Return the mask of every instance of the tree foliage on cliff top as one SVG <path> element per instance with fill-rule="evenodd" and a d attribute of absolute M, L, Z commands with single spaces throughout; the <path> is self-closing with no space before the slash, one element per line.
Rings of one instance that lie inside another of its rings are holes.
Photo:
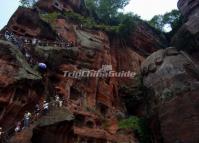
<path fill-rule="evenodd" d="M 66 18 L 71 18 L 69 19 L 78 22 L 76 23 L 82 24 L 85 28 L 103 30 L 107 32 L 122 36 L 124 37 L 130 34 L 135 24 L 135 20 L 139 19 L 140 18 L 132 13 L 125 14 L 118 12 L 119 9 L 123 9 L 129 2 L 129 0 L 85 0 L 87 7 L 90 12 L 90 17 L 85 17 L 77 13 L 73 12 L 65 12 L 64 14 L 59 12 L 55 12 L 44 14 L 41 15 L 41 18 L 52 26 L 53 25 L 53 21 L 59 16 L 63 16 Z M 37 0 L 20 0 L 22 6 L 27 7 L 31 7 L 35 4 Z"/>
<path fill-rule="evenodd" d="M 169 27 L 170 29 L 171 27 L 171 31 L 169 32 L 168 33 L 171 38 L 177 31 L 181 26 L 183 23 L 183 18 L 181 14 L 178 10 L 173 10 L 170 12 L 168 12 L 163 15 L 157 15 L 155 16 L 149 21 L 148 22 L 151 26 L 162 32 L 165 32 L 165 26 Z"/>
<path fill-rule="evenodd" d="M 89 17 L 85 17 L 77 13 L 71 12 L 65 12 L 64 15 L 64 17 L 73 21 L 73 22 L 80 23 L 84 26 L 83 27 L 91 29 L 102 30 L 107 32 L 112 33 L 119 35 L 126 36 L 124 35 L 129 35 L 134 26 L 136 20 L 140 18 L 139 17 L 130 13 L 127 14 L 119 13 L 118 12 L 117 19 L 115 19 L 115 25 L 110 25 L 103 23 L 97 23 L 94 18 Z"/>
<path fill-rule="evenodd" d="M 135 15 L 132 13 L 125 14 L 118 11 L 119 9 L 123 9 L 129 2 L 131 0 L 85 0 L 86 5 L 89 11 L 90 15 L 95 21 L 97 23 L 96 28 L 101 28 L 106 30 L 104 31 L 109 31 L 114 32 L 112 33 L 122 36 L 126 37 L 125 36 L 129 35 L 135 25 L 135 21 L 141 18 L 138 17 L 140 16 Z"/>
<path fill-rule="evenodd" d="M 91 16 L 95 17 L 95 19 L 97 15 L 98 20 L 103 23 L 107 24 L 111 24 L 111 21 L 116 17 L 118 13 L 118 9 L 123 9 L 129 2 L 129 0 L 85 0 L 86 5 L 90 12 Z"/>

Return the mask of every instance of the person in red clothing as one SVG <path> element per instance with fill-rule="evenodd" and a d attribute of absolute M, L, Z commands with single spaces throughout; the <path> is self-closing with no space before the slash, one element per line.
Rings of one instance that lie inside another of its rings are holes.
<path fill-rule="evenodd" d="M 44 102 L 43 107 L 44 111 L 44 115 L 46 115 L 48 113 L 49 107 L 49 103 L 45 101 Z"/>

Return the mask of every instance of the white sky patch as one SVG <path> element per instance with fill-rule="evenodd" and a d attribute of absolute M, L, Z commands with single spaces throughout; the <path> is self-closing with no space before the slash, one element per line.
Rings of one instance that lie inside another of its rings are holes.
<path fill-rule="evenodd" d="M 166 24 L 163 28 L 163 29 L 165 32 L 169 32 L 172 31 L 171 25 L 170 24 Z"/>
<path fill-rule="evenodd" d="M 154 15 L 165 14 L 167 12 L 169 12 L 174 9 L 177 9 L 177 4 L 178 0 L 131 0 L 129 4 L 125 7 L 124 12 L 132 12 L 140 16 L 141 16 L 142 19 L 146 20 L 150 20 Z"/>
<path fill-rule="evenodd" d="M 10 18 L 16 10 L 18 8 L 19 4 L 19 0 L 1 0 L 0 5 L 0 30 L 5 26 Z"/>

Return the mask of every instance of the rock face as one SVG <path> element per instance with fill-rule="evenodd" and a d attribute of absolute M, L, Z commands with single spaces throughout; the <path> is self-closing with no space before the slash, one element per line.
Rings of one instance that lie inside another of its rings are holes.
<path fill-rule="evenodd" d="M 147 23 L 142 21 L 138 21 L 137 24 L 138 25 L 134 28 L 134 32 L 130 35 L 129 42 L 131 43 L 127 43 L 132 47 L 134 51 L 135 50 L 140 54 L 144 56 L 148 56 L 152 53 L 160 49 L 165 48 L 168 46 L 168 42 L 163 34 L 162 34 L 158 32 L 147 24 Z"/>
<path fill-rule="evenodd" d="M 50 12 L 57 11 L 67 12 L 70 11 L 75 11 L 85 15 L 88 14 L 87 11 L 84 0 L 47 0 L 45 1 L 42 0 L 38 1 L 36 5 L 38 9 L 39 8 L 42 11 L 52 11 Z"/>
<path fill-rule="evenodd" d="M 39 89 L 32 89 L 32 85 L 38 84 L 42 85 L 38 81 L 42 79 L 41 75 L 30 66 L 20 51 L 12 44 L 11 43 L 0 40 L 0 53 L 1 57 L 0 64 L 1 62 L 0 70 L 1 68 L 0 77 L 0 84 L 1 94 L 0 98 L 1 106 L 1 124 L 6 126 L 7 127 L 11 125 L 17 120 L 22 117 L 20 111 L 25 108 L 29 109 L 27 105 L 28 104 L 33 104 L 37 101 L 40 96 L 39 92 L 38 94 Z M 26 86 L 25 90 L 22 85 L 26 85 Z"/>
<path fill-rule="evenodd" d="M 199 124 L 199 114 L 198 110 L 199 100 L 197 94 L 199 90 L 199 62 L 198 56 L 199 52 L 198 45 L 198 37 L 199 29 L 198 25 L 199 1 L 197 0 L 179 0 L 178 7 L 185 19 L 185 23 L 174 36 L 171 45 L 177 48 L 168 48 L 164 50 L 163 49 L 156 52 L 151 55 L 143 62 L 142 67 L 143 81 L 145 86 L 153 91 L 153 93 L 150 97 L 149 103 L 150 107 L 148 110 L 150 111 L 149 113 L 152 118 L 151 126 L 154 137 L 159 143 L 161 141 L 160 136 L 162 136 L 162 141 L 166 143 L 197 143 L 199 140 L 198 136 L 199 132 L 198 128 Z M 156 124 L 159 122 L 159 125 Z"/>
<path fill-rule="evenodd" d="M 181 14 L 182 12 L 182 15 L 188 19 L 189 19 L 194 16 L 197 16 L 198 14 L 199 5 L 198 4 L 199 1 L 197 0 L 179 0 L 178 3 L 178 9 L 179 7 Z"/>
<path fill-rule="evenodd" d="M 144 75 L 144 84 L 149 88 L 153 89 L 154 95 L 151 99 L 150 103 L 151 105 L 151 112 L 157 112 L 160 123 L 161 132 L 165 143 L 171 143 L 178 142 L 187 143 L 185 142 L 193 143 L 197 143 L 199 139 L 198 137 L 199 129 L 198 131 L 199 123 L 199 114 L 198 110 L 199 100 L 197 94 L 199 87 L 199 74 L 198 65 L 192 61 L 190 56 L 183 51 L 179 51 L 174 48 L 169 48 L 164 50 L 160 50 L 154 53 L 150 56 L 144 62 L 142 66 L 142 71 Z"/>
<path fill-rule="evenodd" d="M 13 31 L 13 33 L 21 36 L 32 37 L 36 37 L 40 39 L 48 39 L 55 40 L 56 36 L 56 34 L 48 24 L 41 20 L 39 16 L 37 11 L 33 9 L 23 8 L 24 7 L 19 7 L 17 11 L 15 13 L 11 18 L 8 23 L 7 28 L 8 29 L 11 31 Z"/>
<path fill-rule="evenodd" d="M 172 45 L 179 49 L 182 49 L 188 52 L 188 53 L 195 54 L 196 51 L 198 51 L 198 47 L 199 43 L 198 39 L 199 35 L 198 36 L 199 30 L 199 14 L 198 16 L 199 10 L 199 1 L 197 0 L 179 0 L 178 4 L 178 8 L 179 8 L 186 21 L 186 22 L 179 30 L 175 35 L 172 40 Z"/>
<path fill-rule="evenodd" d="M 78 78 L 64 77 L 65 71 L 96 70 L 96 71 L 101 69 L 103 65 L 112 65 L 114 71 L 132 71 L 139 73 L 141 65 L 146 56 L 160 48 L 165 47 L 166 40 L 162 37 L 160 38 L 157 32 L 152 29 L 145 23 L 140 21 L 136 26 L 126 43 L 121 39 L 110 37 L 105 32 L 98 30 L 93 30 L 79 27 L 77 24 L 62 17 L 55 18 L 52 22 L 44 22 L 40 16 L 49 12 L 64 12 L 68 11 L 79 12 L 85 15 L 82 11 L 85 8 L 84 1 L 80 0 L 63 0 L 57 1 L 51 0 L 40 0 L 34 9 L 22 8 L 21 6 L 12 17 L 5 28 L 1 32 L 3 35 L 6 30 L 15 34 L 14 39 L 8 41 L 10 42 L 5 42 L 5 38 L 1 37 L 0 46 L 0 89 L 0 95 L 1 113 L 0 124 L 6 129 L 13 125 L 11 129 L 15 127 L 15 122 L 22 120 L 25 110 L 33 111 L 35 104 L 38 103 L 42 106 L 43 100 L 51 101 L 57 93 L 64 101 L 64 109 L 57 111 L 53 111 L 43 118 L 39 119 L 39 123 L 34 123 L 31 127 L 20 134 L 12 137 L 10 141 L 13 143 L 21 142 L 44 143 L 61 143 L 65 142 L 69 143 L 80 142 L 97 142 L 101 143 L 110 142 L 138 142 L 133 132 L 125 129 L 120 129 L 118 125 L 119 120 L 126 117 L 126 110 L 118 92 L 120 86 L 128 83 L 129 78 L 119 79 L 113 77 L 107 78 Z M 47 72 L 42 73 L 38 70 L 36 65 L 41 62 L 46 63 L 48 68 Z M 38 41 L 34 45 L 34 39 Z M 67 117 L 71 115 L 72 119 Z M 53 104 L 50 108 L 54 108 Z"/>

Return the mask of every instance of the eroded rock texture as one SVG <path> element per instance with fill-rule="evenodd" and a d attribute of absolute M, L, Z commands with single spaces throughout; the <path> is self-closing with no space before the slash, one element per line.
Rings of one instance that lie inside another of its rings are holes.
<path fill-rule="evenodd" d="M 159 38 L 158 33 L 144 22 L 139 21 L 129 38 L 128 42 L 122 40 L 114 37 L 109 37 L 105 32 L 101 31 L 80 28 L 78 25 L 61 17 L 56 18 L 52 23 L 45 22 L 40 18 L 40 14 L 56 11 L 57 12 L 74 11 L 86 15 L 84 1 L 80 0 L 74 1 L 70 0 L 66 1 L 43 0 L 38 2 L 34 9 L 24 8 L 20 7 L 11 18 L 7 26 L 2 30 L 2 35 L 7 30 L 14 33 L 17 39 L 23 40 L 27 42 L 11 44 L 11 42 L 5 42 L 4 37 L 0 42 L 0 88 L 1 117 L 0 124 L 6 129 L 22 119 L 25 111 L 33 111 L 35 104 L 39 102 L 42 105 L 44 99 L 52 100 L 56 93 L 65 99 L 64 108 L 59 110 L 50 109 L 51 111 L 47 116 L 43 117 L 36 122 L 29 128 L 14 136 L 9 141 L 13 143 L 26 143 L 30 142 L 35 143 L 55 143 L 94 142 L 127 142 L 131 143 L 138 142 L 134 134 L 131 130 L 121 129 L 118 126 L 119 119 L 126 117 L 126 109 L 120 98 L 118 90 L 121 85 L 128 84 L 129 79 L 105 78 L 85 78 L 77 79 L 64 77 L 64 71 L 77 71 L 82 69 L 97 70 L 101 69 L 103 65 L 113 65 L 113 70 L 120 71 L 134 71 L 139 74 L 141 64 L 146 56 L 160 48 L 165 47 L 166 41 L 164 37 Z M 43 62 L 47 64 L 49 70 L 44 75 L 40 74 L 35 66 L 39 62 Z M 37 45 L 31 45 L 32 38 L 39 40 Z M 73 42 L 70 46 L 64 45 L 68 42 Z M 25 55 L 29 53 L 31 57 L 29 60 Z"/>
<path fill-rule="evenodd" d="M 29 107 L 26 105 L 35 103 L 41 95 L 40 93 L 39 95 L 39 89 L 36 88 L 35 84 L 40 84 L 41 76 L 39 73 L 30 67 L 23 55 L 13 44 L 1 40 L 0 43 L 0 47 L 1 61 L 0 59 L 1 67 L 0 77 L 1 99 L 1 124 L 5 126 L 6 127 L 13 124 L 14 120 L 16 121 L 17 118 L 21 118 L 23 116 L 21 111 L 25 110 L 25 109 Z M 23 85 L 26 85 L 26 88 L 23 87 Z M 32 86 L 35 86 L 35 88 L 32 88 Z"/>
<path fill-rule="evenodd" d="M 84 0 L 53 0 L 41 1 L 43 0 L 37 2 L 39 3 L 35 4 L 37 5 L 39 9 L 47 11 L 74 11 L 78 12 L 82 14 L 87 14 L 87 9 L 86 9 Z"/>
<path fill-rule="evenodd" d="M 186 22 L 184 24 L 175 35 L 172 40 L 172 45 L 179 49 L 183 50 L 182 49 L 191 54 L 195 57 L 198 57 L 198 47 L 199 43 L 198 39 L 199 27 L 199 14 L 198 16 L 199 10 L 199 1 L 197 0 L 179 0 L 178 5 L 178 7 L 183 15 Z M 198 58 L 197 59 L 198 61 Z"/>
<path fill-rule="evenodd" d="M 40 39 L 44 39 L 55 40 L 56 36 L 56 34 L 48 24 L 41 20 L 37 11 L 35 10 L 37 9 L 30 9 L 22 7 L 19 7 L 17 11 L 15 13 L 11 18 L 8 24 L 7 28 L 12 31 L 16 34 L 22 36 L 32 37 L 36 37 Z"/>
<path fill-rule="evenodd" d="M 161 132 L 165 143 L 179 142 L 186 143 L 186 142 L 193 143 L 197 143 L 199 139 L 198 137 L 199 129 L 198 131 L 199 121 L 199 115 L 198 108 L 199 102 L 197 93 L 199 89 L 198 79 L 199 81 L 198 65 L 191 60 L 191 57 L 183 51 L 178 51 L 174 48 L 169 48 L 165 50 L 160 50 L 154 53 L 146 59 L 142 66 L 142 71 L 144 75 L 144 84 L 149 88 L 153 89 L 154 95 L 151 100 L 151 112 L 158 112 L 160 124 Z"/>
<path fill-rule="evenodd" d="M 198 0 L 179 0 L 178 3 L 178 7 L 180 10 L 183 16 L 187 17 L 187 19 L 190 19 L 190 17 L 198 15 L 197 10 L 198 12 Z"/>

